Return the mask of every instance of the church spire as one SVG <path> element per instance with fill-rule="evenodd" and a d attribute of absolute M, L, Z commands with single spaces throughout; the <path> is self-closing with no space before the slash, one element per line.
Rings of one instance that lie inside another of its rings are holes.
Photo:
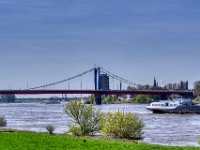
<path fill-rule="evenodd" d="M 154 78 L 154 82 L 153 87 L 157 87 L 157 84 L 155 76 Z"/>

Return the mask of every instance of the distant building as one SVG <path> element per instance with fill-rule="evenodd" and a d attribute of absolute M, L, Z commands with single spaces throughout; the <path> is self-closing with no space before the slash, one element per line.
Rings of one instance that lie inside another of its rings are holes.
<path fill-rule="evenodd" d="M 180 84 L 180 88 L 183 90 L 188 90 L 188 81 L 185 82 L 181 81 Z"/>
<path fill-rule="evenodd" d="M 188 81 L 184 82 L 184 81 L 179 82 L 181 83 L 170 83 L 166 85 L 167 89 L 172 90 L 188 90 Z"/>
<path fill-rule="evenodd" d="M 158 81 L 157 83 L 155 76 L 154 78 L 153 89 L 157 88 L 158 86 Z"/>
<path fill-rule="evenodd" d="M 109 90 L 109 76 L 106 74 L 100 74 L 99 77 L 99 89 L 102 90 Z"/>

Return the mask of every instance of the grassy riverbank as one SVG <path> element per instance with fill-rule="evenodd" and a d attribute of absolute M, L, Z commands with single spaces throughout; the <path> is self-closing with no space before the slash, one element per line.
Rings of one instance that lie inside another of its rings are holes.
<path fill-rule="evenodd" d="M 139 149 L 146 150 L 172 150 L 170 149 L 179 150 L 191 150 L 200 149 L 200 148 L 194 147 L 173 147 L 167 146 L 153 145 L 128 141 L 116 140 L 108 140 L 99 138 L 81 137 L 77 137 L 66 135 L 51 135 L 44 133 L 23 132 L 15 131 L 9 132 L 11 131 L 2 131 L 4 132 L 0 132 L 0 149 L 5 150 L 11 149 L 20 150 L 42 150 L 46 149 L 59 150 L 75 150 L 73 149 L 80 150 L 95 150 L 93 149 L 102 150 L 130 150 L 128 149 L 141 150 Z"/>

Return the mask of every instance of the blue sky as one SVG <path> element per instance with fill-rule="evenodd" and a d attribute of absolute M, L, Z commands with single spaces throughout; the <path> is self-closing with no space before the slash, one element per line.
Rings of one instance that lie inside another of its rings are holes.
<path fill-rule="evenodd" d="M 18 89 L 26 89 L 27 83 L 31 86 L 36 86 L 41 84 L 66 78 L 86 70 L 92 67 L 96 64 L 110 71 L 134 82 L 144 84 L 152 84 L 154 76 L 161 82 L 178 82 L 181 80 L 188 80 L 191 88 L 194 81 L 200 80 L 199 62 L 200 54 L 200 0 L 113 0 L 35 0 L 0 0 L 0 66 L 1 72 L 0 85 L 0 89 L 5 89 L 9 88 Z M 88 88 L 92 86 L 92 80 L 86 79 Z M 76 86 L 80 83 L 75 82 Z"/>

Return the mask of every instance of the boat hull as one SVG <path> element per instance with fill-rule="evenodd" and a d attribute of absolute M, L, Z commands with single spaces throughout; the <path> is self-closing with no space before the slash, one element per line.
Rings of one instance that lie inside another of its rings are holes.
<path fill-rule="evenodd" d="M 193 105 L 189 106 L 181 106 L 174 109 L 165 109 L 161 108 L 163 109 L 155 108 L 146 108 L 149 110 L 153 112 L 154 113 L 169 113 L 182 114 L 191 113 L 195 113 L 200 114 L 200 106 L 198 105 Z"/>

